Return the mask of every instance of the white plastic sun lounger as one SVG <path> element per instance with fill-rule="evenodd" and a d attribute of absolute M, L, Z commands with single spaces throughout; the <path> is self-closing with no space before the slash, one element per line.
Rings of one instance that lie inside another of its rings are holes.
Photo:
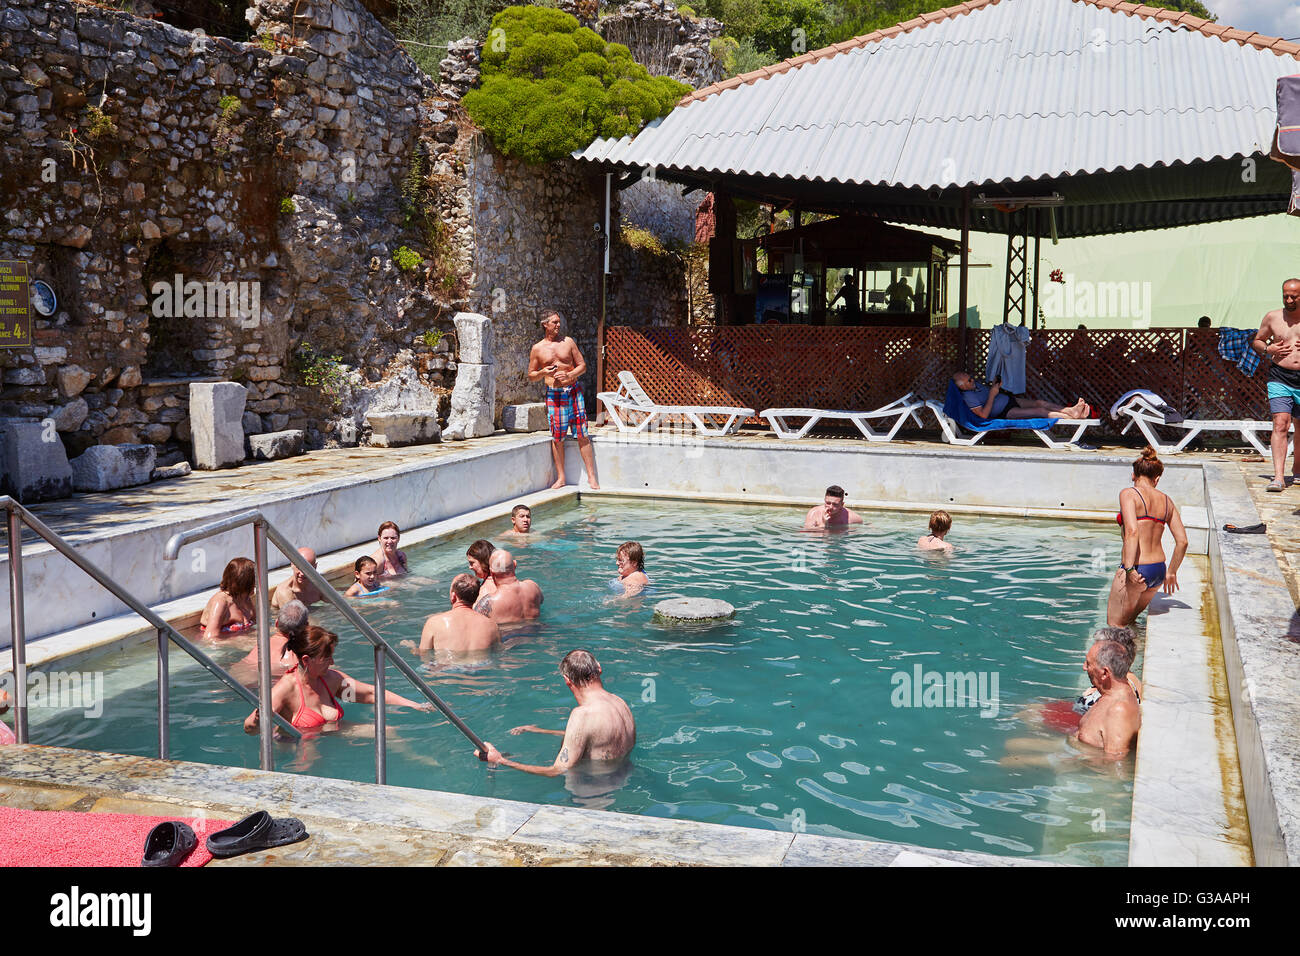
<path fill-rule="evenodd" d="M 654 403 L 630 371 L 621 371 L 618 376 L 621 385 L 617 391 L 597 393 L 597 399 L 603 403 L 610 417 L 621 432 L 642 433 L 653 430 L 675 418 L 684 418 L 692 424 L 701 436 L 718 437 L 734 433 L 749 418 L 755 414 L 752 408 L 721 406 L 683 406 L 661 405 Z"/>
<path fill-rule="evenodd" d="M 970 446 L 976 445 L 991 431 L 1021 431 L 1027 429 L 996 429 L 974 432 L 971 437 L 962 437 L 963 428 L 943 411 L 943 403 L 934 401 L 926 401 L 925 405 L 933 412 L 941 428 L 943 439 L 946 443 Z M 1064 441 L 1055 440 L 1048 433 L 1048 429 L 1039 428 L 1029 429 L 1051 449 L 1078 448 L 1081 437 L 1087 428 L 1100 425 L 1101 419 L 1063 419 L 1057 419 L 1057 427 L 1074 429 L 1073 434 Z"/>
<path fill-rule="evenodd" d="M 798 440 L 806 436 L 816 424 L 825 419 L 849 420 L 853 422 L 869 442 L 888 442 L 892 440 L 905 422 L 911 417 L 919 427 L 924 427 L 919 412 L 924 403 L 909 392 L 901 398 L 872 411 L 857 411 L 798 408 L 769 408 L 760 413 L 761 417 L 767 419 L 778 438 L 785 440 Z M 876 419 L 887 419 L 892 418 L 896 419 L 886 433 L 872 428 L 869 422 Z M 785 419 L 806 417 L 808 421 L 797 429 L 790 426 Z"/>
<path fill-rule="evenodd" d="M 1120 434 L 1125 434 L 1135 426 L 1159 454 L 1175 454 L 1180 452 L 1203 431 L 1236 432 L 1261 455 L 1268 459 L 1271 453 L 1269 447 L 1260 440 L 1259 432 L 1272 433 L 1272 421 L 1242 420 L 1183 419 L 1176 421 L 1166 421 L 1166 410 L 1173 411 L 1157 394 L 1147 391 L 1126 395 L 1112 409 L 1112 417 L 1118 420 L 1123 416 L 1129 419 Z M 1155 426 L 1184 430 L 1185 434 L 1175 444 L 1163 443 L 1155 431 Z M 1294 442 L 1292 438 L 1288 443 L 1288 454 L 1290 456 Z"/>

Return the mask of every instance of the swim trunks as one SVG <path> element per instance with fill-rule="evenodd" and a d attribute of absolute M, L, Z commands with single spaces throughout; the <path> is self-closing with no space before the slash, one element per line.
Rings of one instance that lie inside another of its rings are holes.
<path fill-rule="evenodd" d="M 575 438 L 587 437 L 587 419 L 584 400 L 581 390 L 576 385 L 565 387 L 546 386 L 546 405 L 552 438 L 557 441 L 562 441 L 570 431 Z"/>
<path fill-rule="evenodd" d="M 1270 364 L 1268 375 L 1267 390 L 1269 401 L 1270 414 L 1300 414 L 1300 371 L 1283 368 L 1275 364 Z"/>

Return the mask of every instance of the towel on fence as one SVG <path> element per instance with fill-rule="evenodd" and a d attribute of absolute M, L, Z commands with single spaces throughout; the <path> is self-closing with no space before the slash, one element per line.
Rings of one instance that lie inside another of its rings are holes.
<path fill-rule="evenodd" d="M 991 382 L 996 378 L 1001 377 L 1003 391 L 1016 395 L 1023 394 L 1026 389 L 1026 343 L 1030 340 L 1031 332 L 1023 326 L 1014 326 L 1008 323 L 1003 323 L 992 328 L 991 332 L 986 370 L 986 380 Z"/>
<path fill-rule="evenodd" d="M 958 386 L 950 380 L 944 403 L 944 414 L 969 431 L 976 432 L 1003 429 L 1043 429 L 1051 427 L 1060 420 L 1049 418 L 1012 420 L 1006 419 L 983 419 L 976 416 L 966 403 Z"/>
<path fill-rule="evenodd" d="M 1257 330 L 1224 328 L 1220 330 L 1218 349 L 1219 355 L 1226 360 L 1235 362 L 1240 370 L 1247 375 L 1253 375 L 1259 366 L 1260 358 L 1251 346 L 1256 334 Z"/>

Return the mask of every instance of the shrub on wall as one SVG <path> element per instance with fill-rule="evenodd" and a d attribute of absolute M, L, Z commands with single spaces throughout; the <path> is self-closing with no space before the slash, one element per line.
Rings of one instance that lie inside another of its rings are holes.
<path fill-rule="evenodd" d="M 463 103 L 472 120 L 489 135 L 497 149 L 530 163 L 548 162 L 583 148 L 599 137 L 620 137 L 637 133 L 645 123 L 667 113 L 691 87 L 666 77 L 652 77 L 621 44 L 608 43 L 569 14 L 547 7 L 511 7 L 494 17 L 482 53 L 481 86 L 465 95 Z"/>

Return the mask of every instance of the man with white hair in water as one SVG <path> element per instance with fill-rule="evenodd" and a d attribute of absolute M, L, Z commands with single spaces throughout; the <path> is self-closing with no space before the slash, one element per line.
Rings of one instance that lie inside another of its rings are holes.
<path fill-rule="evenodd" d="M 1125 755 L 1135 746 L 1141 722 L 1139 706 L 1133 689 L 1127 679 L 1130 661 L 1128 653 L 1123 645 L 1114 640 L 1100 640 L 1093 644 L 1087 655 L 1084 667 L 1094 686 L 1102 695 L 1080 720 L 1078 738 L 1081 743 L 1101 749 L 1107 757 L 1117 757 Z"/>
<path fill-rule="evenodd" d="M 272 593 L 270 603 L 271 609 L 278 609 L 295 600 L 299 601 L 308 606 L 323 600 L 323 597 L 314 585 L 307 581 L 306 576 L 295 566 L 291 565 L 289 578 L 279 584 Z M 298 549 L 299 554 L 315 569 L 317 563 L 317 556 L 311 548 L 303 547 Z"/>
<path fill-rule="evenodd" d="M 509 733 L 516 735 L 526 732 L 549 734 L 564 737 L 559 753 L 550 766 L 525 765 L 506 758 L 489 742 L 485 741 L 486 753 L 476 750 L 474 754 L 494 767 L 502 765 L 538 775 L 557 776 L 584 761 L 615 763 L 623 761 L 635 745 L 636 735 L 634 718 L 626 702 L 603 688 L 600 665 L 590 652 L 581 649 L 569 652 L 561 662 L 560 672 L 578 704 L 571 713 L 564 731 L 544 729 L 531 724 L 513 728 Z"/>
<path fill-rule="evenodd" d="M 544 599 L 540 587 L 532 580 L 519 580 L 516 576 L 517 563 L 510 552 L 499 548 L 492 553 L 489 563 L 489 569 L 496 588 L 493 593 L 479 598 L 473 608 L 499 625 L 534 619 L 540 616 L 540 609 Z"/>
<path fill-rule="evenodd" d="M 270 635 L 271 665 L 271 676 L 277 677 L 283 674 L 289 665 L 297 665 L 290 651 L 288 659 L 284 659 L 285 649 L 290 637 L 299 633 L 305 635 L 308 624 L 309 611 L 306 605 L 297 600 L 291 600 L 281 608 L 275 620 L 274 629 Z M 255 669 L 258 662 L 258 646 L 256 640 L 247 656 L 239 661 L 237 667 Z"/>

